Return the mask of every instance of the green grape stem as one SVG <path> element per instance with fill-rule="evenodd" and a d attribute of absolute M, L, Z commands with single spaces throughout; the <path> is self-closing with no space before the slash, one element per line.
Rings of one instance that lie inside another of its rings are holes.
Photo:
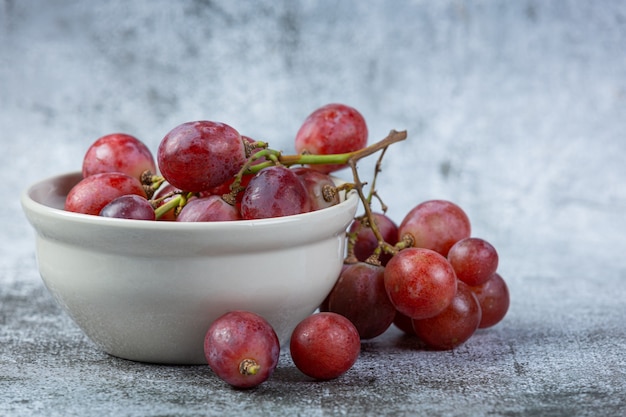
<path fill-rule="evenodd" d="M 368 226 L 372 231 L 378 243 L 378 245 L 374 251 L 374 252 L 365 262 L 376 265 L 380 265 L 380 261 L 379 258 L 382 251 L 392 253 L 396 253 L 396 249 L 385 241 L 374 219 L 374 216 L 372 211 L 369 197 L 365 196 L 363 189 L 364 184 L 360 179 L 356 165 L 357 159 L 350 159 L 348 162 L 353 174 L 356 191 L 362 203 L 365 214 L 367 220 Z"/>
<path fill-rule="evenodd" d="M 374 195 L 380 200 L 373 185 L 368 196 L 365 196 L 363 189 L 365 184 L 360 179 L 357 168 L 357 162 L 361 159 L 377 152 L 381 151 L 381 155 L 377 160 L 373 182 L 375 184 L 378 173 L 381 171 L 382 159 L 388 147 L 394 143 L 402 141 L 406 139 L 407 135 L 406 131 L 401 131 L 391 130 L 387 137 L 362 149 L 352 152 L 340 154 L 326 155 L 320 155 L 304 154 L 292 156 L 284 156 L 278 155 L 278 159 L 283 165 L 306 164 L 348 164 L 352 171 L 354 183 L 354 187 L 362 203 L 369 226 L 378 242 L 378 245 L 374 252 L 365 262 L 373 264 L 380 265 L 379 258 L 382 252 L 393 254 L 397 253 L 404 245 L 410 245 L 412 242 L 403 241 L 401 245 L 394 246 L 386 242 L 382 236 L 374 219 L 373 213 L 371 209 L 371 200 Z M 349 239 L 347 263 L 354 262 L 354 254 L 352 249 L 354 242 Z M 387 207 L 382 204 L 385 212 Z"/>
<path fill-rule="evenodd" d="M 266 142 L 258 142 L 249 146 L 255 148 L 263 148 L 260 150 L 251 154 L 246 162 L 235 176 L 235 179 L 231 185 L 231 192 L 222 197 L 232 205 L 235 200 L 236 194 L 241 191 L 240 185 L 244 174 L 255 174 L 266 168 L 276 165 L 291 166 L 296 165 L 337 164 L 342 165 L 349 164 L 351 160 L 355 162 L 363 158 L 385 149 L 392 144 L 406 139 L 407 135 L 406 131 L 401 131 L 391 130 L 387 137 L 364 148 L 351 152 L 335 154 L 310 154 L 306 153 L 291 155 L 283 155 L 281 151 L 274 150 L 268 147 Z M 255 164 L 255 162 L 264 157 L 267 160 Z"/>
<path fill-rule="evenodd" d="M 244 175 L 257 173 L 265 168 L 276 165 L 290 166 L 294 165 L 337 164 L 351 166 L 355 184 L 345 185 L 344 190 L 356 189 L 365 211 L 367 219 L 374 234 L 379 242 L 379 246 L 374 254 L 376 259 L 382 250 L 389 253 L 394 253 L 398 250 L 384 241 L 378 228 L 374 221 L 370 206 L 375 190 L 371 191 L 369 196 L 365 196 L 363 192 L 364 183 L 360 180 L 356 166 L 357 161 L 382 150 L 376 166 L 376 175 L 380 170 L 381 160 L 388 146 L 406 139 L 407 135 L 406 131 L 391 130 L 385 138 L 366 147 L 355 151 L 346 153 L 322 155 L 310 154 L 284 155 L 279 151 L 268 148 L 266 142 L 257 142 L 246 145 L 246 153 L 250 154 L 246 162 L 235 176 L 230 188 L 231 192 L 222 196 L 229 204 L 234 204 L 237 193 L 242 191 L 241 183 Z M 156 218 L 160 218 L 172 209 L 179 209 L 186 204 L 187 199 L 193 194 L 182 192 L 172 196 L 171 200 L 155 209 Z M 146 182 L 156 189 L 156 184 L 161 185 L 163 181 L 162 177 L 152 176 L 149 182 L 147 177 Z M 252 153 L 251 149 L 260 149 L 256 152 Z M 152 201 L 153 205 L 157 206 L 157 201 Z M 258 162 L 262 157 L 266 161 Z"/>
<path fill-rule="evenodd" d="M 193 196 L 193 193 L 183 193 L 175 192 L 161 198 L 157 200 L 151 200 L 154 207 L 158 202 L 170 197 L 173 197 L 164 204 L 155 208 L 155 215 L 156 219 L 159 219 L 168 212 L 173 209 L 178 209 L 183 207 L 191 196 Z"/>
<path fill-rule="evenodd" d="M 322 155 L 316 154 L 312 154 L 282 155 L 279 151 L 272 154 L 276 156 L 278 162 L 283 165 L 288 166 L 302 164 L 302 165 L 325 164 L 350 164 L 351 160 L 355 162 L 363 158 L 385 149 L 392 144 L 406 139 L 407 135 L 406 131 L 400 131 L 392 130 L 385 138 L 364 148 L 351 152 L 346 153 Z M 257 172 L 266 167 L 268 163 L 263 163 L 249 167 L 248 172 L 252 173 Z"/>

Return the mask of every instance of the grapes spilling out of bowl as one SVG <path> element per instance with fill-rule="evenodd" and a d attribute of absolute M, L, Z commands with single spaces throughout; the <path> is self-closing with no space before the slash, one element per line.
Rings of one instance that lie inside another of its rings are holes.
<path fill-rule="evenodd" d="M 319 108 L 305 119 L 294 140 L 296 154 L 288 155 L 271 148 L 268 142 L 242 135 L 230 125 L 213 121 L 193 121 L 176 126 L 164 136 L 154 157 L 145 144 L 129 134 L 115 133 L 98 138 L 88 149 L 83 160 L 82 179 L 67 194 L 65 210 L 83 214 L 136 221 L 187 222 L 248 221 L 294 215 L 324 209 L 340 203 L 342 193 L 354 192 L 359 196 L 362 210 L 346 231 L 346 249 L 344 266 L 333 288 L 316 313 L 303 320 L 293 331 L 289 347 L 294 364 L 305 375 L 320 380 L 337 378 L 349 370 L 358 358 L 361 341 L 377 338 L 394 325 L 416 341 L 421 349 L 450 350 L 464 343 L 477 331 L 498 324 L 507 313 L 510 301 L 506 283 L 498 271 L 498 252 L 487 240 L 472 235 L 470 219 L 461 207 L 448 200 L 418 201 L 399 222 L 390 218 L 376 186 L 386 148 L 406 139 L 406 132 L 391 131 L 387 137 L 368 146 L 368 129 L 363 116 L 351 106 L 334 103 Z M 271 325 L 255 312 L 234 311 L 216 319 L 206 333 L 204 349 L 208 364 L 218 376 L 234 387 L 247 388 L 256 386 L 269 379 L 277 365 L 280 347 Z M 370 183 L 363 181 L 357 167 L 357 161 L 376 154 L 378 158 Z M 330 174 L 341 169 L 351 169 L 353 182 L 336 181 Z"/>

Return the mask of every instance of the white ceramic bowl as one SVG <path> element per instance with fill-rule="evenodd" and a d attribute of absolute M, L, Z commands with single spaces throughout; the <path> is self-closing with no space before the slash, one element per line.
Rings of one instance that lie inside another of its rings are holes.
<path fill-rule="evenodd" d="M 156 222 L 107 218 L 66 212 L 62 209 L 68 190 L 81 179 L 80 172 L 52 177 L 35 184 L 23 193 L 21 201 L 26 215 L 36 232 L 36 252 L 40 274 L 50 292 L 88 337 L 109 354 L 130 360 L 172 364 L 206 364 L 203 351 L 204 335 L 213 319 L 230 310 L 241 309 L 258 312 L 273 325 L 283 345 L 287 342 L 293 329 L 304 318 L 314 312 L 332 288 L 340 272 L 344 255 L 345 231 L 356 212 L 358 197 L 352 192 L 341 204 L 319 211 L 280 218 L 232 222 L 200 223 Z"/>

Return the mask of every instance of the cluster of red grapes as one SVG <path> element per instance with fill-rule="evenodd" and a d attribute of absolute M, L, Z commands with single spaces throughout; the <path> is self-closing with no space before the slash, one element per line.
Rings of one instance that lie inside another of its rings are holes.
<path fill-rule="evenodd" d="M 468 340 L 477 329 L 490 327 L 501 321 L 508 311 L 510 299 L 507 285 L 497 270 L 499 259 L 496 249 L 485 239 L 471 236 L 471 225 L 467 214 L 456 204 L 443 200 L 429 200 L 419 204 L 409 211 L 398 225 L 383 213 L 374 213 L 369 217 L 356 218 L 347 233 L 351 237 L 347 261 L 335 286 L 319 309 L 339 313 L 350 319 L 358 329 L 361 339 L 371 339 L 383 333 L 393 324 L 409 335 L 417 337 L 427 348 L 442 350 L 453 349 Z M 369 221 L 376 223 L 373 228 Z"/>
<path fill-rule="evenodd" d="M 302 125 L 295 142 L 296 150 L 301 154 L 289 156 L 268 148 L 267 143 L 244 136 L 227 124 L 210 121 L 197 121 L 180 124 L 165 135 L 158 148 L 156 161 L 148 147 L 136 137 L 121 133 L 108 134 L 98 139 L 88 148 L 83 160 L 82 171 L 83 179 L 69 191 L 65 204 L 65 210 L 79 213 L 139 220 L 216 221 L 249 220 L 298 214 L 321 209 L 337 204 L 340 200 L 338 190 L 329 174 L 343 167 L 353 151 L 363 149 L 367 142 L 367 127 L 361 114 L 353 108 L 340 104 L 329 104 L 312 113 Z"/>
<path fill-rule="evenodd" d="M 314 111 L 304 122 L 295 137 L 296 155 L 284 155 L 222 123 L 206 121 L 184 123 L 171 130 L 159 144 L 156 161 L 146 145 L 131 135 L 117 133 L 101 137 L 90 146 L 83 160 L 83 179 L 69 191 L 65 206 L 66 210 L 80 213 L 139 220 L 192 221 L 227 221 L 285 216 L 323 209 L 339 202 L 339 188 L 356 190 L 366 213 L 355 219 L 347 232 L 348 249 L 345 264 L 336 284 L 316 314 L 309 316 L 298 325 L 291 336 L 289 348 L 294 363 L 305 375 L 322 380 L 336 378 L 350 369 L 359 356 L 361 341 L 379 336 L 394 324 L 431 349 L 451 349 L 467 341 L 477 329 L 493 326 L 503 318 L 509 308 L 509 294 L 505 282 L 497 272 L 498 255 L 494 247 L 484 239 L 472 237 L 469 218 L 463 210 L 452 202 L 440 200 L 426 201 L 414 207 L 398 225 L 383 212 L 372 212 L 372 196 L 379 196 L 372 185 L 366 197 L 355 162 L 405 138 L 405 133 L 392 131 L 388 137 L 367 147 L 368 130 L 363 116 L 354 108 L 341 104 L 329 104 Z M 235 387 L 253 387 L 268 379 L 277 365 L 280 348 L 275 332 L 266 320 L 253 312 L 235 310 L 215 320 L 206 334 L 204 348 L 208 364 L 218 376 Z M 351 167 L 355 182 L 337 187 L 329 174 L 345 167 Z M 377 164 L 373 185 L 380 170 Z"/>

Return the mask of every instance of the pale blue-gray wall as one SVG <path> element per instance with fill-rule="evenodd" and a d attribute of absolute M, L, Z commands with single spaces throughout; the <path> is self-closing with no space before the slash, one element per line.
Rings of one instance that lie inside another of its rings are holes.
<path fill-rule="evenodd" d="M 337 100 L 358 108 L 368 120 L 372 141 L 382 138 L 391 129 L 408 129 L 408 142 L 393 146 L 386 156 L 378 188 L 395 221 L 420 201 L 432 198 L 449 198 L 465 208 L 473 222 L 475 234 L 492 241 L 502 251 L 502 269 L 514 285 L 539 270 L 553 276 L 587 267 L 592 275 L 595 264 L 579 263 L 586 255 L 624 270 L 626 187 L 626 2 L 585 0 L 292 1 L 63 1 L 7 0 L 0 2 L 0 152 L 3 234 L 3 269 L 32 257 L 32 235 L 20 211 L 17 195 L 27 184 L 49 175 L 79 169 L 86 147 L 99 136 L 119 130 L 137 135 L 154 150 L 165 133 L 179 123 L 198 118 L 227 122 L 245 134 L 269 141 L 273 148 L 293 152 L 293 137 L 303 119 L 318 106 Z M 363 176 L 369 177 L 370 162 L 362 163 Z"/>

